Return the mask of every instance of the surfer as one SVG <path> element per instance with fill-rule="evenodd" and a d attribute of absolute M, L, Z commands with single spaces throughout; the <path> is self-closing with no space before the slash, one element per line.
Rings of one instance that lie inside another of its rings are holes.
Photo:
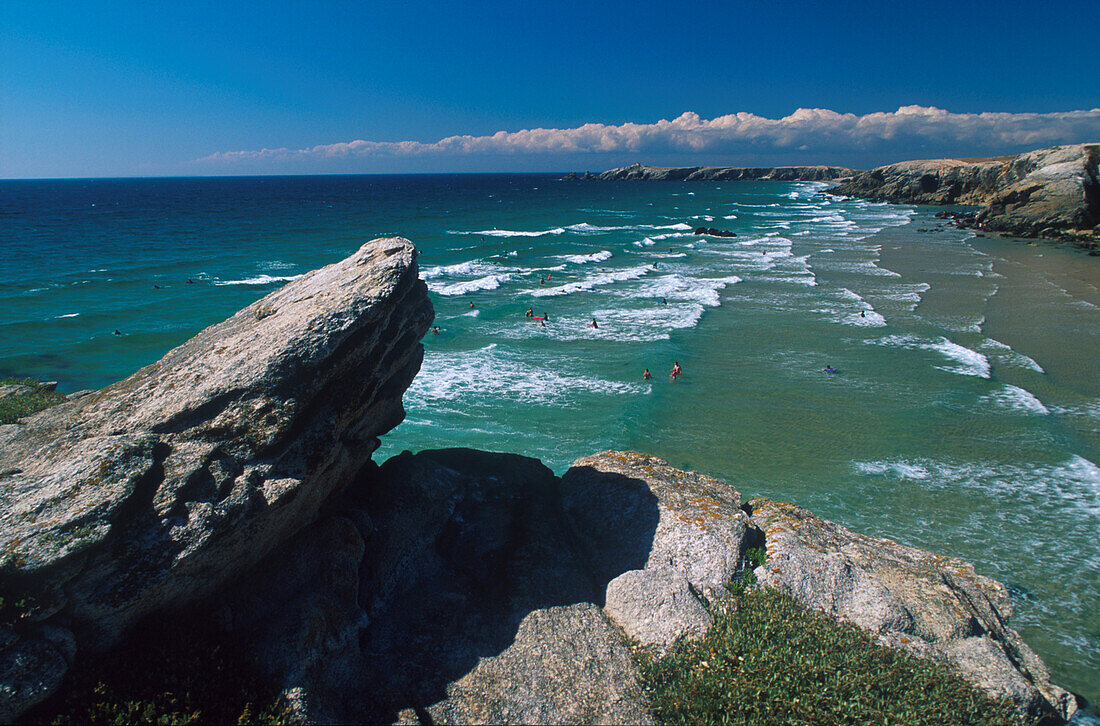
<path fill-rule="evenodd" d="M 440 329 L 438 326 L 434 326 L 431 328 L 431 332 L 436 335 L 440 334 Z"/>
<path fill-rule="evenodd" d="M 823 369 L 823 372 L 828 373 L 837 373 L 837 369 L 836 369 L 830 364 Z"/>
<path fill-rule="evenodd" d="M 682 373 L 682 369 L 679 363 L 674 361 L 674 365 L 670 373 L 670 378 L 673 380 L 677 379 Z"/>
<path fill-rule="evenodd" d="M 547 327 L 545 319 L 540 319 L 539 323 L 540 327 Z"/>
<path fill-rule="evenodd" d="M 122 334 L 119 329 L 115 329 L 113 334 L 116 336 L 121 336 Z"/>
<path fill-rule="evenodd" d="M 598 329 L 598 324 L 595 318 L 593 318 L 591 322 L 592 323 L 589 323 L 587 327 L 592 327 L 590 328 Z"/>
<path fill-rule="evenodd" d="M 530 308 L 526 311 L 525 316 L 528 318 L 532 318 L 534 315 L 533 310 L 534 309 Z"/>
<path fill-rule="evenodd" d="M 153 285 L 153 289 L 163 289 L 162 286 L 155 284 Z"/>
<path fill-rule="evenodd" d="M 865 318 L 865 311 L 861 310 L 860 316 L 861 318 Z"/>
<path fill-rule="evenodd" d="M 651 374 L 648 368 L 645 368 L 642 375 L 643 380 L 647 380 L 647 381 L 651 379 Z"/>
<path fill-rule="evenodd" d="M 548 272 L 546 279 L 548 281 L 552 279 L 552 272 Z"/>
<path fill-rule="evenodd" d="M 545 284 L 546 280 L 545 277 L 540 276 L 540 285 L 541 285 Z"/>
<path fill-rule="evenodd" d="M 469 304 L 469 308 L 473 309 L 474 308 L 475 308 L 474 302 L 471 301 Z"/>
<path fill-rule="evenodd" d="M 660 303 L 663 305 L 668 305 L 667 300 L 665 297 L 661 297 L 660 299 Z"/>

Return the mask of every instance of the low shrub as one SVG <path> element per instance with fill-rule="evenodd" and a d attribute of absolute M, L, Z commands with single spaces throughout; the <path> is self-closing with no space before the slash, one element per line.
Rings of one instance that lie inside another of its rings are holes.
<path fill-rule="evenodd" d="M 644 649 L 635 649 L 647 691 L 659 719 L 666 724 L 713 724 L 765 726 L 772 724 L 867 724 L 1020 726 L 1021 722 L 1010 704 L 992 700 L 945 666 L 929 663 L 879 645 L 872 637 L 852 626 L 804 608 L 791 597 L 773 589 L 733 587 L 731 600 L 715 613 L 715 622 L 703 638 L 679 643 L 668 655 L 659 658 Z"/>
<path fill-rule="evenodd" d="M 45 388 L 39 380 L 28 378 L 0 378 L 0 385 L 16 384 L 29 386 L 34 390 L 16 396 L 0 399 L 0 425 L 13 423 L 19 419 L 50 407 L 65 400 L 65 395 Z"/>

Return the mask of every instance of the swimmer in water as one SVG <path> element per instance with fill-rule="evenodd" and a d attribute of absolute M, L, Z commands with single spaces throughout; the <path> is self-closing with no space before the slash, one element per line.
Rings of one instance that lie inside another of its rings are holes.
<path fill-rule="evenodd" d="M 835 373 L 838 371 L 831 364 L 826 366 L 823 370 L 824 372 L 829 373 Z"/>
<path fill-rule="evenodd" d="M 860 316 L 861 318 L 865 318 L 865 311 L 863 311 L 861 310 Z"/>
<path fill-rule="evenodd" d="M 116 336 L 120 336 L 123 334 L 117 329 L 115 329 L 113 334 Z"/>
<path fill-rule="evenodd" d="M 433 326 L 431 329 L 431 333 L 437 335 L 440 333 L 440 328 L 437 326 Z"/>
<path fill-rule="evenodd" d="M 187 282 L 187 284 L 194 284 L 194 283 L 193 279 L 188 279 Z"/>
<path fill-rule="evenodd" d="M 642 376 L 643 380 L 647 380 L 647 381 L 651 379 L 651 374 L 648 368 L 646 368 L 643 372 Z"/>
<path fill-rule="evenodd" d="M 660 298 L 660 303 L 663 305 L 667 305 L 667 299 L 663 297 Z"/>
<path fill-rule="evenodd" d="M 545 277 L 540 276 L 540 285 L 545 284 L 546 280 Z"/>
<path fill-rule="evenodd" d="M 595 329 L 598 329 L 598 324 L 595 318 L 593 318 L 591 322 L 587 326 Z"/>
<path fill-rule="evenodd" d="M 530 308 L 526 311 L 525 315 L 528 319 L 533 317 L 533 310 L 534 309 Z"/>
<path fill-rule="evenodd" d="M 540 320 L 539 323 L 540 327 L 547 327 L 546 325 L 546 321 L 544 320 Z"/>
<path fill-rule="evenodd" d="M 678 378 L 682 374 L 682 370 L 678 362 L 674 362 L 674 365 L 670 373 L 670 378 L 674 380 Z"/>
<path fill-rule="evenodd" d="M 473 302 L 471 301 L 469 304 L 469 308 L 473 309 L 475 306 Z"/>
<path fill-rule="evenodd" d="M 155 284 L 153 285 L 153 289 L 163 289 L 162 286 Z"/>

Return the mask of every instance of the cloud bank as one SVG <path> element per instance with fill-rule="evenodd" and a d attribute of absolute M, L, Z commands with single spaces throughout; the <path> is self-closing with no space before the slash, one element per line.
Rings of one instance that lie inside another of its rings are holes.
<path fill-rule="evenodd" d="M 252 162 L 315 162 L 344 159 L 456 158 L 466 156 L 549 156 L 601 154 L 751 156 L 800 152 L 811 164 L 815 155 L 898 153 L 905 157 L 909 150 L 970 149 L 973 154 L 998 153 L 1068 143 L 1100 140 L 1100 108 L 1056 113 L 953 113 L 939 108 L 910 105 L 893 112 L 880 112 L 858 115 L 823 109 L 800 109 L 783 118 L 772 119 L 745 112 L 725 115 L 707 120 L 689 111 L 672 120 L 614 125 L 591 123 L 568 129 L 532 129 L 513 132 L 499 131 L 489 136 L 454 135 L 432 143 L 413 141 L 386 142 L 358 140 L 295 149 L 285 148 L 218 152 L 197 160 L 197 164 L 231 167 Z"/>

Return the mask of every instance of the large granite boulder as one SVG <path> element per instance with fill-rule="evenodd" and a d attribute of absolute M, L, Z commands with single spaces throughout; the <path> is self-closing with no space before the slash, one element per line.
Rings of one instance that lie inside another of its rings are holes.
<path fill-rule="evenodd" d="M 317 516 L 320 505 L 348 484 L 378 446 L 377 437 L 403 420 L 401 396 L 419 368 L 423 354 L 420 340 L 433 318 L 424 283 L 418 280 L 414 246 L 402 238 L 374 239 L 345 260 L 305 275 L 208 329 L 125 380 L 0 429 L 0 586 L 6 599 L 25 602 L 15 633 L 0 640 L 0 669 L 13 658 L 28 664 L 23 677 L 45 679 L 41 688 L 0 682 L 0 721 L 8 721 L 55 688 L 60 664 L 71 659 L 63 637 L 42 634 L 47 625 L 70 631 L 81 648 L 106 648 L 142 615 L 202 597 L 247 570 Z"/>
<path fill-rule="evenodd" d="M 1013 701 L 1028 719 L 1052 715 L 1068 719 L 1077 708 L 1072 695 L 1050 683 L 1045 664 L 1007 624 L 1013 608 L 1004 584 L 977 574 L 969 562 L 858 534 L 791 504 L 762 500 L 751 501 L 752 520 L 764 533 L 768 561 L 756 569 L 757 580 L 786 592 L 805 605 L 850 622 L 878 636 L 879 642 L 922 658 L 952 664 L 971 683 L 995 697 Z"/>
<path fill-rule="evenodd" d="M 579 543 L 600 580 L 607 580 L 604 596 L 605 612 L 625 633 L 643 643 L 665 650 L 680 638 L 701 635 L 711 623 L 708 605 L 724 596 L 726 587 L 744 567 L 743 553 L 755 541 L 738 492 L 723 481 L 670 467 L 664 460 L 632 452 L 607 451 L 577 460 L 562 478 L 563 504 Z M 639 562 L 638 553 L 647 555 Z"/>

